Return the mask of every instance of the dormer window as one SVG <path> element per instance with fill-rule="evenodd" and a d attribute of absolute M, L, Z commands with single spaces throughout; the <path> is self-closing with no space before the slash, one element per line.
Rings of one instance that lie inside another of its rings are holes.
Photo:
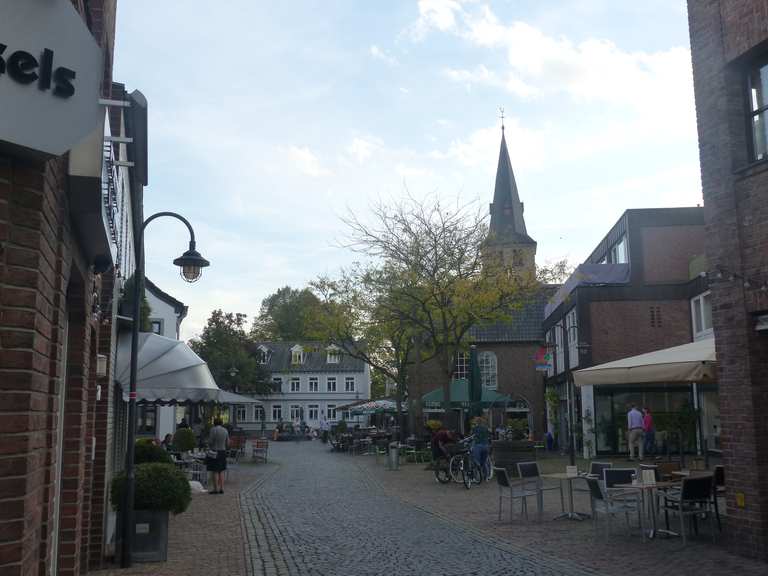
<path fill-rule="evenodd" d="M 296 344 L 291 350 L 291 364 L 298 365 L 304 363 L 304 352 L 302 347 Z"/>
<path fill-rule="evenodd" d="M 270 349 L 263 345 L 260 345 L 257 350 L 257 361 L 263 365 L 268 363 L 270 359 L 271 355 Z"/>
<path fill-rule="evenodd" d="M 338 364 L 340 361 L 340 351 L 336 346 L 332 346 L 327 348 L 327 364 Z"/>

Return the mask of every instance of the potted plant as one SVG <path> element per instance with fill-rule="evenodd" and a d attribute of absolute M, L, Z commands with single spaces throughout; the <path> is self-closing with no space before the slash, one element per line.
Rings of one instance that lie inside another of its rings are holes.
<path fill-rule="evenodd" d="M 155 462 L 159 463 L 172 464 L 172 459 L 167 451 L 150 439 L 141 439 L 136 442 L 134 452 L 134 462 L 136 465 L 144 463 Z"/>
<path fill-rule="evenodd" d="M 197 445 L 197 441 L 194 432 L 189 428 L 179 428 L 175 433 L 173 442 L 176 449 L 181 452 L 188 452 L 194 450 Z"/>
<path fill-rule="evenodd" d="M 169 512 L 175 514 L 184 513 L 191 501 L 191 491 L 187 477 L 172 464 L 148 462 L 135 466 L 135 482 L 133 532 L 133 559 L 140 562 L 155 562 L 167 560 L 168 528 Z M 112 480 L 110 498 L 114 509 L 121 513 L 122 501 L 126 478 L 122 473 Z"/>

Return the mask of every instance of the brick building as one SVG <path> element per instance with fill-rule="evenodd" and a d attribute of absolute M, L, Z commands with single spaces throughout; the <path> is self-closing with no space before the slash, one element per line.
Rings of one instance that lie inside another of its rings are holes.
<path fill-rule="evenodd" d="M 556 421 L 550 422 L 550 430 L 567 439 L 568 381 L 571 371 L 690 342 L 696 338 L 711 336 L 711 332 L 702 321 L 701 306 L 708 306 L 707 277 L 699 274 L 704 255 L 705 230 L 703 208 L 637 209 L 627 210 L 550 301 L 545 310 L 544 328 L 547 342 L 553 343 L 554 362 L 547 374 L 547 386 L 555 390 L 560 400 Z M 584 417 L 584 440 L 589 440 L 591 453 L 613 453 L 626 451 L 626 438 L 622 419 L 630 402 L 648 405 L 656 413 L 672 412 L 692 399 L 690 385 L 670 386 L 660 382 L 657 387 L 583 387 L 576 394 L 577 420 Z M 716 389 L 706 389 L 706 400 L 710 406 L 711 418 L 716 423 Z M 699 311 L 699 321 L 694 325 L 693 310 Z M 568 367 L 566 363 L 566 331 L 567 337 Z"/>
<path fill-rule="evenodd" d="M 768 4 L 763 0 L 689 0 L 688 4 L 708 252 L 712 273 L 712 312 L 719 369 L 721 424 L 728 510 L 726 533 L 736 549 L 748 555 L 768 558 L 768 496 L 765 479 L 768 474 L 768 397 L 765 392 L 768 387 L 768 289 L 768 136 L 766 129 L 768 94 Z"/>
<path fill-rule="evenodd" d="M 146 184 L 146 102 L 139 92 L 128 95 L 122 86 L 111 81 L 116 9 L 114 0 L 52 0 L 48 2 L 8 2 L 0 6 L 0 39 L 25 67 L 0 76 L 0 98 L 5 104 L 20 94 L 25 103 L 14 110 L 25 122 L 0 122 L 0 574 L 80 574 L 102 564 L 115 521 L 108 502 L 108 483 L 114 471 L 123 465 L 125 406 L 111 379 L 119 297 L 124 278 L 132 273 L 136 256 L 132 231 L 141 214 L 142 187 Z M 92 116 L 96 120 L 67 144 L 61 140 L 83 118 Z M 106 107 L 98 98 L 129 102 L 131 107 Z M 92 93 L 87 89 L 89 77 L 95 78 Z M 42 124 L 41 117 L 63 124 Z M 124 137 L 120 143 L 111 140 L 112 135 Z M 89 61 L 78 56 L 96 53 Z"/>

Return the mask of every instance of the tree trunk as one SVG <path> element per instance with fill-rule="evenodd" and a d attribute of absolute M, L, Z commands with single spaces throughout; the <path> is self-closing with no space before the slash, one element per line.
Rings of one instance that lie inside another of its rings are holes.
<path fill-rule="evenodd" d="M 451 430 L 458 431 L 458 422 L 451 407 L 451 383 L 453 372 L 453 358 L 446 358 L 446 352 L 440 352 L 439 359 L 444 372 L 443 393 L 444 425 Z"/>

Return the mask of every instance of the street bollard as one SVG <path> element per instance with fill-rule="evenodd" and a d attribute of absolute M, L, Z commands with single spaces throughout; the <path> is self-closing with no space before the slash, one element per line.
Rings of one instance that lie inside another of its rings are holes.
<path fill-rule="evenodd" d="M 399 448 L 397 442 L 393 442 L 389 444 L 388 459 L 388 470 L 399 470 Z"/>

